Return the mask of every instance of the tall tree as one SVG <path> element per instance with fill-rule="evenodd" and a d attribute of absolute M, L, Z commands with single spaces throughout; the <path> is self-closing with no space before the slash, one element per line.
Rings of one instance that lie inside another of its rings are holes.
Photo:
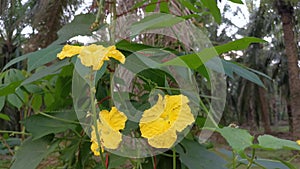
<path fill-rule="evenodd" d="M 291 1 L 280 0 L 276 0 L 278 1 L 275 1 L 275 6 L 277 9 L 278 13 L 281 17 L 282 24 L 284 35 L 285 49 L 287 57 L 288 65 L 289 80 L 290 100 L 290 107 L 292 118 L 291 130 L 293 135 L 295 139 L 299 139 L 300 137 L 300 80 L 299 75 L 300 75 L 298 63 L 298 52 L 295 34 L 294 30 L 295 26 L 294 17 L 294 9 Z"/>

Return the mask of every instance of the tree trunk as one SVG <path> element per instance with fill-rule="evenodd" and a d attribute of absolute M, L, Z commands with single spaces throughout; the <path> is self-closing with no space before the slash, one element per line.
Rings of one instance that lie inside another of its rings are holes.
<path fill-rule="evenodd" d="M 258 87 L 259 95 L 261 110 L 262 119 L 263 123 L 264 131 L 265 133 L 269 134 L 271 133 L 270 120 L 269 113 L 270 115 L 269 110 L 268 103 L 266 99 L 266 93 L 264 88 L 260 87 Z"/>
<path fill-rule="evenodd" d="M 295 26 L 294 21 L 293 11 L 293 7 L 290 3 L 285 1 L 286 0 L 277 0 L 276 6 L 279 14 L 281 17 L 284 35 L 285 48 L 287 57 L 288 64 L 289 82 L 290 98 L 290 102 L 292 118 L 292 129 L 291 129 L 294 139 L 300 139 L 300 80 L 299 76 L 298 57 L 298 53 L 297 49 L 295 36 L 294 31 Z"/>

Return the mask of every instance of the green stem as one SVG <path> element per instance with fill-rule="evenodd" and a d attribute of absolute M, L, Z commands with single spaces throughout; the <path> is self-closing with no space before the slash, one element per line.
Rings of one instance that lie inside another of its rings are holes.
<path fill-rule="evenodd" d="M 104 156 L 103 155 L 101 148 L 101 142 L 98 128 L 97 121 L 98 120 L 97 115 L 96 107 L 97 103 L 95 96 L 95 87 L 93 83 L 94 76 L 94 72 L 95 71 L 91 70 L 89 81 L 90 95 L 91 104 L 92 112 L 92 117 L 95 131 L 97 143 L 99 148 L 99 150 L 101 161 L 102 167 L 106 169 Z"/>
<path fill-rule="evenodd" d="M 252 151 L 252 155 L 250 161 L 249 159 L 249 164 L 247 165 L 247 169 L 250 169 L 254 161 L 255 155 L 255 148 L 253 148 Z"/>
<path fill-rule="evenodd" d="M 173 169 L 176 169 L 176 152 L 175 147 L 172 149 L 173 153 Z"/>
<path fill-rule="evenodd" d="M 16 135 L 14 134 L 23 135 L 32 135 L 29 133 L 21 132 L 15 131 L 1 130 L 0 129 L 0 133 L 11 133 L 11 135 Z"/>

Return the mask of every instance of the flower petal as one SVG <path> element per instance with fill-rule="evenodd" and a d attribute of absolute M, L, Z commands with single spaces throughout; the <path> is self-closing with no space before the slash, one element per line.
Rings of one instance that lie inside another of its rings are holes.
<path fill-rule="evenodd" d="M 93 44 L 88 46 L 83 47 L 83 48 L 80 53 L 79 58 L 81 59 L 81 63 L 86 66 L 88 67 L 92 66 L 92 69 L 95 70 L 99 70 L 102 66 L 105 60 L 109 60 L 108 56 L 107 58 L 108 49 L 102 46 L 103 45 L 97 45 Z"/>
<path fill-rule="evenodd" d="M 113 130 L 118 131 L 125 128 L 125 122 L 127 121 L 127 117 L 125 116 L 123 112 L 117 111 L 119 110 L 115 107 L 112 107 L 111 111 L 109 112 L 106 110 L 101 111 L 99 115 L 100 115 L 100 120 L 101 118 L 102 123 L 106 124 L 112 128 Z"/>
<path fill-rule="evenodd" d="M 148 143 L 152 146 L 158 148 L 168 148 L 172 147 L 175 142 L 176 142 L 177 138 L 176 131 L 175 133 L 174 129 L 171 129 L 161 134 L 148 139 Z"/>
<path fill-rule="evenodd" d="M 57 57 L 62 60 L 63 59 L 67 57 L 71 57 L 75 55 L 79 54 L 82 49 L 82 46 L 81 46 L 65 45 L 60 53 L 57 54 Z"/>
<path fill-rule="evenodd" d="M 145 111 L 140 121 L 140 130 L 143 138 L 147 138 L 150 145 L 157 148 L 169 148 L 176 142 L 177 136 L 177 132 L 183 131 L 186 127 L 194 122 L 194 117 L 188 104 L 189 101 L 187 97 L 183 95 L 175 95 L 171 96 L 167 95 L 162 100 L 162 96 L 159 95 L 158 101 L 154 106 L 149 109 Z"/>
<path fill-rule="evenodd" d="M 125 63 L 125 57 L 120 51 L 116 50 L 116 47 L 115 46 L 112 46 L 108 47 L 109 52 L 108 53 L 108 55 L 107 53 L 108 57 L 111 57 L 117 60 L 123 64 Z"/>
<path fill-rule="evenodd" d="M 158 99 L 155 105 L 153 106 L 149 109 L 144 111 L 144 112 L 140 121 L 140 123 L 144 123 L 151 122 L 158 119 L 164 111 L 165 99 L 164 101 L 161 95 L 158 95 Z"/>

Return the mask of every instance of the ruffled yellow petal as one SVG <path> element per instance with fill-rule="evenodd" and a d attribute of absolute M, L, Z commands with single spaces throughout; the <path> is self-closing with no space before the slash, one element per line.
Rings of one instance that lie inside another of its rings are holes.
<path fill-rule="evenodd" d="M 299 146 L 300 144 L 300 140 L 297 140 L 296 142 Z"/>
<path fill-rule="evenodd" d="M 173 129 L 171 129 L 159 135 L 152 137 L 148 139 L 148 143 L 152 146 L 158 148 L 168 148 L 172 147 L 175 142 L 176 142 L 177 138 L 176 132 L 174 132 L 175 130 Z"/>
<path fill-rule="evenodd" d="M 117 60 L 123 64 L 125 63 L 125 57 L 121 52 L 117 50 L 115 46 L 112 46 L 108 47 L 109 52 L 108 53 L 107 55 L 109 55 L 107 56 L 113 58 Z"/>
<path fill-rule="evenodd" d="M 71 57 L 75 55 L 79 54 L 82 48 L 82 46 L 75 46 L 69 45 L 65 45 L 60 53 L 57 54 L 57 57 L 62 60 L 63 59 L 67 57 Z"/>
<path fill-rule="evenodd" d="M 150 145 L 157 148 L 169 148 L 176 142 L 177 138 L 177 132 L 183 131 L 186 127 L 194 122 L 194 117 L 188 104 L 189 101 L 187 97 L 182 95 L 178 95 L 170 96 L 166 95 L 163 100 L 160 94 L 157 103 L 152 107 L 144 112 L 139 124 L 142 137 L 147 138 Z"/>
<path fill-rule="evenodd" d="M 123 113 L 117 110 L 117 108 L 113 107 L 112 107 L 111 111 L 104 110 L 99 113 L 100 120 L 98 122 L 98 131 L 100 139 L 101 145 L 106 148 L 111 149 L 117 149 L 122 140 L 122 135 L 119 130 L 124 129 L 127 118 Z M 99 154 L 99 148 L 95 130 L 95 127 L 92 127 L 91 138 L 92 146 L 91 144 L 91 149 L 94 153 L 95 155 Z"/>
<path fill-rule="evenodd" d="M 99 70 L 103 64 L 105 60 L 109 60 L 108 56 L 107 58 L 108 49 L 102 46 L 103 45 L 99 45 L 91 44 L 93 45 L 85 46 L 83 47 L 78 57 L 81 59 L 81 63 L 86 66 L 88 67 L 92 66 L 92 69 L 95 70 Z"/>
<path fill-rule="evenodd" d="M 164 111 L 165 103 L 165 99 L 164 101 L 161 95 L 158 95 L 158 99 L 156 104 L 149 109 L 144 111 L 143 116 L 140 120 L 141 125 L 142 124 L 144 123 L 151 122 L 158 119 Z"/>
<path fill-rule="evenodd" d="M 101 111 L 99 115 L 100 115 L 100 120 L 101 118 L 102 123 L 106 124 L 112 128 L 113 130 L 118 131 L 125 128 L 125 122 L 127 121 L 127 117 L 125 116 L 123 112 L 117 111 L 119 110 L 115 107 L 112 107 L 111 111 L 109 112 L 106 110 Z"/>

